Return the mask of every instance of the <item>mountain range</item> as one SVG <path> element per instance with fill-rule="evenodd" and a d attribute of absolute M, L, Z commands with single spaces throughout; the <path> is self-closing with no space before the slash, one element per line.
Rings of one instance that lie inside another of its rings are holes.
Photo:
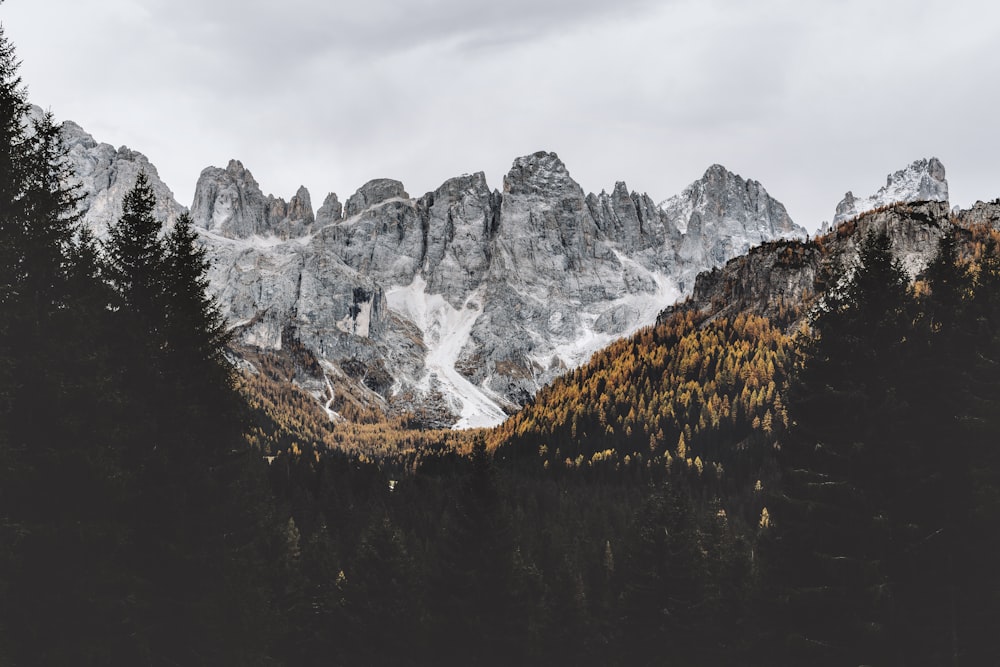
<path fill-rule="evenodd" d="M 585 362 L 595 350 L 654 322 L 661 311 L 698 288 L 697 276 L 769 240 L 806 238 L 806 232 L 762 186 L 715 164 L 682 192 L 659 203 L 619 182 L 608 192 L 586 194 L 555 153 L 541 152 L 515 159 L 500 190 L 490 188 L 482 172 L 455 177 L 420 197 L 411 197 L 399 181 L 378 178 L 363 185 L 343 203 L 331 192 L 314 212 L 310 194 L 303 186 L 287 201 L 264 193 L 248 169 L 237 160 L 201 171 L 189 212 L 211 257 L 210 287 L 241 345 L 277 351 L 292 348 L 308 351 L 320 370 L 295 378 L 337 419 L 338 396 L 348 394 L 387 415 L 413 413 L 421 426 L 489 426 L 500 422 L 558 375 Z M 118 215 L 122 199 L 141 170 L 147 174 L 157 196 L 156 216 L 168 227 L 184 210 L 147 158 L 139 152 L 99 143 L 79 126 L 67 121 L 62 128 L 72 167 L 82 185 L 84 219 L 100 238 Z M 847 197 L 837 208 L 837 221 L 892 201 L 947 201 L 947 182 L 940 161 L 920 160 L 889 176 L 887 185 L 870 198 Z"/>

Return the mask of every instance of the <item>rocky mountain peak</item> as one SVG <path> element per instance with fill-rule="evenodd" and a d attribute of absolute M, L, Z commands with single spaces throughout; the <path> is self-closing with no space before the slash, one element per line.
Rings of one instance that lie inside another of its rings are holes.
<path fill-rule="evenodd" d="M 450 178 L 443 183 L 434 193 L 435 198 L 447 193 L 456 194 L 465 191 L 473 191 L 489 193 L 489 189 L 484 172 L 480 171 L 472 174 L 465 174 Z"/>
<path fill-rule="evenodd" d="M 688 186 L 679 194 L 661 203 L 660 207 L 669 227 L 674 227 L 683 233 L 679 256 L 687 265 L 708 267 L 720 265 L 730 258 L 744 253 L 752 247 L 765 241 L 781 238 L 805 238 L 806 230 L 792 221 L 782 203 L 771 197 L 759 182 L 745 179 L 716 163 L 709 167 L 701 178 Z M 687 285 L 697 272 L 688 272 L 682 284 Z"/>
<path fill-rule="evenodd" d="M 706 220 L 717 222 L 723 218 L 746 219 L 748 214 L 765 213 L 765 220 L 759 220 L 775 231 L 795 235 L 804 235 L 805 230 L 793 223 L 782 204 L 771 198 L 759 182 L 745 179 L 719 164 L 713 164 L 704 173 L 702 177 L 685 188 L 681 193 L 660 203 L 660 207 L 681 232 L 687 232 L 689 224 L 694 220 L 699 223 Z"/>
<path fill-rule="evenodd" d="M 364 184 L 347 200 L 343 213 L 344 217 L 351 217 L 373 206 L 393 198 L 409 199 L 402 182 L 392 179 L 373 179 Z"/>
<path fill-rule="evenodd" d="M 746 182 L 721 167 L 711 167 L 701 185 L 690 187 L 686 197 L 698 221 L 688 221 L 689 235 L 682 234 L 650 197 L 633 192 L 621 181 L 607 194 L 585 196 L 557 154 L 543 151 L 516 159 L 504 181 L 504 193 L 489 189 L 483 172 L 452 178 L 419 199 L 411 199 L 399 180 L 379 179 L 367 182 L 343 204 L 330 192 L 314 216 L 309 192 L 303 186 L 287 201 L 264 193 L 248 169 L 238 160 L 204 170 L 198 180 L 191 212 L 212 260 L 210 286 L 239 342 L 281 350 L 291 335 L 316 356 L 326 377 L 306 386 L 329 405 L 331 392 L 352 391 L 394 413 L 429 409 L 427 424 L 490 425 L 503 418 L 503 411 L 518 407 L 555 376 L 585 361 L 597 348 L 650 322 L 692 284 L 694 274 L 739 252 L 753 238 L 767 238 L 788 219 L 783 207 L 769 198 L 757 182 Z M 90 159 L 105 160 L 110 175 L 141 158 L 127 149 L 92 150 L 82 145 L 73 167 L 85 173 Z M 111 196 L 106 184 L 94 181 L 87 186 L 96 198 Z"/>
<path fill-rule="evenodd" d="M 906 167 L 887 176 L 885 185 L 870 197 L 856 197 L 850 190 L 837 206 L 833 226 L 873 209 L 898 203 L 925 201 L 947 202 L 949 197 L 945 169 L 942 163 L 936 158 L 916 160 Z"/>
<path fill-rule="evenodd" d="M 327 195 L 322 204 L 316 213 L 316 224 L 321 227 L 341 220 L 343 216 L 343 206 L 339 200 L 336 193 L 331 192 Z"/>
<path fill-rule="evenodd" d="M 63 121 L 62 126 L 62 137 L 68 152 L 68 158 L 80 187 L 83 198 L 79 205 L 85 222 L 99 238 L 103 236 L 110 225 L 120 217 L 122 201 L 126 193 L 133 188 L 139 172 L 145 172 L 156 196 L 156 203 L 153 213 L 156 219 L 169 226 L 186 209 L 174 200 L 173 192 L 159 177 L 158 171 L 146 156 L 125 146 L 116 149 L 110 144 L 98 142 L 79 125 L 71 121 Z M 33 107 L 32 114 L 39 118 L 43 112 L 39 107 Z"/>
<path fill-rule="evenodd" d="M 245 238 L 266 232 L 267 226 L 267 202 L 256 181 L 240 161 L 231 159 L 225 169 L 209 166 L 202 171 L 197 182 L 190 213 L 194 224 L 229 238 Z"/>
<path fill-rule="evenodd" d="M 547 195 L 568 189 L 576 191 L 583 197 L 582 189 L 571 177 L 565 165 L 554 152 L 539 151 L 531 155 L 516 158 L 508 174 L 504 178 L 504 194 L 515 195 Z"/>
<path fill-rule="evenodd" d="M 702 178 L 703 181 L 716 180 L 740 179 L 740 177 L 727 169 L 724 165 L 716 163 L 709 166 L 706 170 Z"/>
<path fill-rule="evenodd" d="M 254 185 L 258 185 L 256 181 L 240 160 L 236 159 L 230 159 L 225 170 L 229 174 L 235 179 L 251 181 Z"/>
<path fill-rule="evenodd" d="M 989 226 L 996 230 L 1000 230 L 1000 198 L 989 202 L 976 201 L 969 210 L 963 210 L 957 207 L 952 212 L 953 216 L 964 226 L 971 226 L 976 224 Z"/>
<path fill-rule="evenodd" d="M 192 221 L 198 226 L 228 238 L 243 239 L 253 236 L 275 235 L 283 238 L 300 237 L 310 232 L 315 222 L 309 191 L 302 185 L 289 202 L 271 195 L 265 197 L 251 172 L 239 160 L 231 159 L 226 168 L 208 167 L 203 170 L 196 185 L 191 211 Z"/>
<path fill-rule="evenodd" d="M 311 231 L 315 218 L 312 208 L 309 192 L 304 186 L 300 186 L 295 195 L 287 203 L 282 199 L 268 195 L 266 215 L 268 227 L 268 231 L 282 238 L 290 238 L 303 236 Z"/>
<path fill-rule="evenodd" d="M 309 191 L 305 186 L 300 186 L 292 198 L 289 203 L 289 217 L 296 219 L 307 219 L 312 220 L 314 219 Z"/>

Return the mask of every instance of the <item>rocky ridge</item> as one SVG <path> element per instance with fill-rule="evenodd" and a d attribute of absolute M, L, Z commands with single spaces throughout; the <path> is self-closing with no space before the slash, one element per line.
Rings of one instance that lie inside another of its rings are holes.
<path fill-rule="evenodd" d="M 912 279 L 917 278 L 935 256 L 941 236 L 955 224 L 964 227 L 982 221 L 951 215 L 947 202 L 925 201 L 898 204 L 882 207 L 846 221 L 822 236 L 806 241 L 791 240 L 767 242 L 717 268 L 699 274 L 690 298 L 664 311 L 662 318 L 679 309 L 695 309 L 714 318 L 746 312 L 765 316 L 794 330 L 807 318 L 810 308 L 823 293 L 850 272 L 858 256 L 858 245 L 869 232 L 886 233 L 891 241 L 892 250 Z"/>
<path fill-rule="evenodd" d="M 190 211 L 213 260 L 209 283 L 240 343 L 272 349 L 301 345 L 318 359 L 323 376 L 302 380 L 329 408 L 339 390 L 362 394 L 387 412 L 420 411 L 426 425 L 476 426 L 496 423 L 557 375 L 581 363 L 603 345 L 654 321 L 658 312 L 687 291 L 697 273 L 766 239 L 805 235 L 761 186 L 713 165 L 703 178 L 662 207 L 618 182 L 611 192 L 586 195 L 554 153 L 541 152 L 516 159 L 500 191 L 490 189 L 482 173 L 455 177 L 420 198 L 409 197 L 400 182 L 382 178 L 365 184 L 342 205 L 332 192 L 314 215 L 308 190 L 302 188 L 288 201 L 264 194 L 248 169 L 233 159 L 226 168 L 208 167 L 200 176 Z M 85 181 L 89 202 L 117 202 L 133 183 L 122 179 Z M 163 201 L 156 214 L 166 222 L 182 211 L 149 164 L 147 172 Z M 79 172 L 95 159 L 83 142 L 71 158 Z M 109 169 L 126 170 L 108 155 Z M 104 218 L 115 219 L 113 203 Z"/>
<path fill-rule="evenodd" d="M 833 226 L 871 210 L 899 203 L 930 201 L 947 202 L 949 198 L 944 165 L 934 157 L 915 161 L 905 168 L 888 175 L 885 186 L 869 197 L 857 198 L 849 191 L 837 206 Z"/>
<path fill-rule="evenodd" d="M 264 196 L 252 174 L 237 160 L 231 160 L 226 168 L 209 167 L 204 170 L 198 180 L 191 209 L 191 216 L 198 226 L 224 237 L 239 239 L 262 235 L 274 235 L 284 239 L 301 236 L 310 232 L 316 222 L 308 190 L 303 185 L 288 202 L 272 195 Z M 334 194 L 333 198 L 324 214 L 324 219 L 332 221 L 336 215 L 339 219 L 339 205 Z"/>
<path fill-rule="evenodd" d="M 146 156 L 125 146 L 116 149 L 110 144 L 98 142 L 80 126 L 70 120 L 62 123 L 62 137 L 83 198 L 80 203 L 84 223 L 90 227 L 98 238 L 103 238 L 109 225 L 120 217 L 123 196 L 134 186 L 137 175 L 143 170 L 148 176 L 157 200 L 154 214 L 169 227 L 187 209 L 176 202 L 172 192 L 160 178 L 155 167 Z M 43 110 L 34 106 L 32 113 L 39 116 Z"/>
<path fill-rule="evenodd" d="M 708 267 L 720 265 L 730 258 L 744 254 L 752 247 L 766 241 L 778 238 L 804 235 L 804 230 L 794 224 L 781 203 L 770 197 L 759 182 L 741 178 L 717 164 L 710 167 L 701 179 L 690 185 L 681 193 L 663 202 L 661 206 L 667 217 L 684 235 L 679 256 L 692 268 L 697 266 Z M 687 271 L 685 278 L 693 279 L 698 272 Z"/>

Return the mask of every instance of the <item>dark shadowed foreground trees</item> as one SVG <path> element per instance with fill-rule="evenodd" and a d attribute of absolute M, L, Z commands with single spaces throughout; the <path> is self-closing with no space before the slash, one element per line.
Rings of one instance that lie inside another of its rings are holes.
<path fill-rule="evenodd" d="M 143 175 L 126 198 L 122 216 L 101 248 L 76 222 L 76 199 L 63 158 L 59 129 L 50 115 L 31 118 L 10 44 L 0 35 L 0 365 L 0 662 L 7 664 L 254 664 L 267 656 L 270 595 L 263 581 L 274 538 L 273 506 L 260 460 L 245 444 L 240 400 L 224 357 L 226 338 L 217 310 L 204 292 L 206 261 L 187 222 L 181 220 L 165 238 L 151 212 L 155 200 Z"/>
<path fill-rule="evenodd" d="M 862 244 L 858 267 L 846 286 L 829 296 L 813 323 L 815 334 L 803 349 L 803 361 L 791 384 L 789 410 L 795 426 L 782 453 L 783 487 L 770 501 L 774 525 L 762 544 L 777 607 L 768 624 L 787 664 L 991 664 L 998 659 L 996 639 L 985 629 L 997 620 L 998 575 L 988 561 L 997 546 L 996 447 L 1000 416 L 996 304 L 993 248 L 979 265 L 976 279 L 958 256 L 953 231 L 943 237 L 937 258 L 927 270 L 920 294 L 911 290 L 885 235 L 870 234 Z"/>

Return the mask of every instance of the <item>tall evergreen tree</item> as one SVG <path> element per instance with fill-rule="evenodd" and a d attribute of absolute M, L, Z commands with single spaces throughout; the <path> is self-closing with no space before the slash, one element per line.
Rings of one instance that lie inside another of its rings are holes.
<path fill-rule="evenodd" d="M 0 34 L 0 273 L 0 441 L 0 526 L 7 549 L 0 573 L 5 594 L 0 597 L 0 623 L 10 628 L 12 661 L 52 664 L 99 659 L 114 652 L 101 649 L 94 636 L 110 637 L 130 630 L 128 599 L 111 596 L 129 578 L 119 557 L 128 539 L 117 520 L 127 479 L 117 459 L 113 423 L 104 410 L 108 376 L 89 330 L 79 325 L 101 321 L 105 304 L 94 300 L 76 300 L 79 294 L 100 292 L 86 239 L 73 243 L 77 202 L 65 161 L 60 130 L 50 114 L 32 118 L 18 74 L 12 45 Z M 58 643 L 45 634 L 47 623 L 65 629 Z"/>
<path fill-rule="evenodd" d="M 259 454 L 245 447 L 242 406 L 225 352 L 229 338 L 215 302 L 206 292 L 208 263 L 189 219 L 182 217 L 165 237 L 153 213 L 156 198 L 145 174 L 140 174 L 133 189 L 125 196 L 121 219 L 112 227 L 104 249 L 104 271 L 113 290 L 112 308 L 115 321 L 114 356 L 129 409 L 121 424 L 127 466 L 135 473 L 139 489 L 133 508 L 136 550 L 145 555 L 139 572 L 149 586 L 149 605 L 145 610 L 148 625 L 155 630 L 145 637 L 151 647 L 181 663 L 205 653 L 224 661 L 227 654 L 252 656 L 268 635 L 259 628 L 254 641 L 236 629 L 235 620 L 254 626 L 267 618 L 265 584 L 247 585 L 248 580 L 268 581 L 262 574 L 264 546 L 280 528 L 267 505 Z M 172 644 L 171 635 L 188 636 L 187 645 Z M 224 605 L 238 601 L 236 617 Z M 239 545 L 219 539 L 223 535 L 232 535 Z"/>
<path fill-rule="evenodd" d="M 892 428 L 907 411 L 898 386 L 905 360 L 912 305 L 907 276 L 892 254 L 888 235 L 870 232 L 860 245 L 858 263 L 848 281 L 826 297 L 812 323 L 813 332 L 791 387 L 789 409 L 793 422 L 792 439 L 780 452 L 784 476 L 784 493 L 769 502 L 773 527 L 770 531 L 773 573 L 782 583 L 777 592 L 785 602 L 772 625 L 785 628 L 791 661 L 818 664 L 882 664 L 888 662 L 896 650 L 893 639 L 894 599 L 886 563 L 892 552 L 892 529 L 887 511 L 900 488 L 894 465 L 905 452 Z"/>
<path fill-rule="evenodd" d="M 961 266 L 945 272 L 960 275 L 963 287 L 951 331 L 942 328 L 930 344 L 940 359 L 940 379 L 933 384 L 946 411 L 937 410 L 945 427 L 927 431 L 935 438 L 928 450 L 933 452 L 937 468 L 933 477 L 934 519 L 932 538 L 921 543 L 919 553 L 938 567 L 939 575 L 931 580 L 936 586 L 937 613 L 930 617 L 938 637 L 945 635 L 946 641 L 936 643 L 937 654 L 954 664 L 994 664 L 1000 662 L 1000 640 L 995 633 L 996 618 L 1000 617 L 1000 578 L 993 555 L 1000 547 L 1000 415 L 1000 247 L 992 236 L 985 245 L 969 293 L 967 271 Z M 936 289 L 931 282 L 932 298 Z"/>
<path fill-rule="evenodd" d="M 164 287 L 166 299 L 166 342 L 173 354 L 191 364 L 207 364 L 228 366 L 223 355 L 231 338 L 217 304 L 209 294 L 207 272 L 210 267 L 205 247 L 200 245 L 190 217 L 185 213 L 180 216 L 166 239 L 165 268 L 166 283 Z"/>
<path fill-rule="evenodd" d="M 159 327 L 163 308 L 164 274 L 167 267 L 165 243 L 160 239 L 161 223 L 154 217 L 155 195 L 145 172 L 140 172 L 133 187 L 123 199 L 121 218 L 110 228 L 108 239 L 104 246 L 106 261 L 105 273 L 117 296 L 113 308 L 126 316 L 139 319 L 135 326 L 143 327 L 151 345 L 157 346 L 161 343 Z"/>

